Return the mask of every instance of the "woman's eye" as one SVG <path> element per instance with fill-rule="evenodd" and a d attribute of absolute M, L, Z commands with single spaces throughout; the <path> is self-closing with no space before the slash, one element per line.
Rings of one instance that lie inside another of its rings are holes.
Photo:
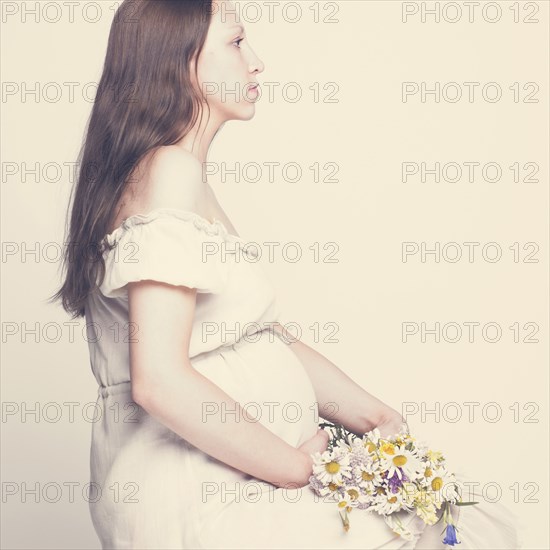
<path fill-rule="evenodd" d="M 238 40 L 237 40 L 233 43 L 237 46 L 236 47 L 240 48 L 240 45 L 239 44 L 245 39 L 243 38 Z"/>

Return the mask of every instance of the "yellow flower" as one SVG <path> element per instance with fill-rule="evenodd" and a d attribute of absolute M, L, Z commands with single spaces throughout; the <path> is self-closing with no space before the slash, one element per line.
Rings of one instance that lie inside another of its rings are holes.
<path fill-rule="evenodd" d="M 443 456 L 441 452 L 437 451 L 428 450 L 426 454 L 426 455 L 431 462 L 437 462 L 443 460 Z"/>
<path fill-rule="evenodd" d="M 438 519 L 436 513 L 435 506 L 431 503 L 425 506 L 418 506 L 416 509 L 418 517 L 419 515 L 423 519 L 426 524 L 432 525 L 436 523 Z"/>
<path fill-rule="evenodd" d="M 391 443 L 383 443 L 381 446 L 381 451 L 386 454 L 391 454 L 391 455 L 395 454 L 394 445 Z"/>
<path fill-rule="evenodd" d="M 371 453 L 376 451 L 377 450 L 377 446 L 375 444 L 371 442 L 367 442 L 365 446 L 366 446 L 368 452 Z"/>

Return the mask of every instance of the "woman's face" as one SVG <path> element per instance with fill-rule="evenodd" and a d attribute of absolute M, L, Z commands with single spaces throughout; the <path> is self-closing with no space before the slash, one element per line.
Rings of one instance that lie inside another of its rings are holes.
<path fill-rule="evenodd" d="M 208 103 L 212 117 L 216 117 L 220 123 L 231 119 L 248 120 L 254 116 L 256 100 L 259 96 L 259 89 L 250 89 L 254 84 L 258 84 L 258 74 L 264 71 L 264 65 L 254 52 L 247 39 L 244 27 L 232 2 L 227 0 L 213 0 L 211 22 L 205 44 L 198 61 L 198 75 L 200 88 Z"/>

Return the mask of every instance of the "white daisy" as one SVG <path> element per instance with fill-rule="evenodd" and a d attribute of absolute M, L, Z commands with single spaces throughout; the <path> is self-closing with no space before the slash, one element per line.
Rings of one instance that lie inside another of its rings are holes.
<path fill-rule="evenodd" d="M 364 462 L 355 466 L 352 471 L 355 479 L 358 486 L 367 490 L 373 492 L 376 486 L 380 486 L 384 483 L 384 479 L 382 478 L 380 469 L 376 463 L 370 462 Z"/>
<path fill-rule="evenodd" d="M 351 478 L 351 469 L 349 465 L 350 456 L 348 452 L 336 448 L 331 451 L 325 451 L 321 454 L 317 452 L 313 456 L 314 463 L 313 466 L 313 474 L 325 485 L 332 483 L 340 485 L 344 482 L 344 477 Z"/>
<path fill-rule="evenodd" d="M 356 508 L 365 503 L 368 502 L 368 497 L 364 495 L 359 487 L 353 485 L 346 488 L 343 492 L 338 494 L 338 506 L 341 508 L 348 507 L 352 508 Z"/>
<path fill-rule="evenodd" d="M 326 497 L 330 500 L 336 501 L 338 493 L 343 491 L 343 485 L 336 484 L 331 482 L 325 485 L 316 477 L 313 474 L 310 478 L 310 485 L 319 496 Z"/>
<path fill-rule="evenodd" d="M 395 493 L 387 492 L 382 488 L 378 488 L 374 501 L 372 509 L 382 515 L 387 515 L 399 510 L 402 508 L 404 503 L 403 496 L 400 492 Z"/>
<path fill-rule="evenodd" d="M 432 475 L 427 478 L 427 484 L 428 488 L 433 494 L 438 508 L 440 507 L 443 501 L 448 500 L 454 503 L 459 497 L 459 495 L 456 489 L 457 482 L 454 475 L 442 467 L 432 470 Z"/>
<path fill-rule="evenodd" d="M 414 452 L 407 449 L 403 446 L 394 445 L 392 449 L 387 449 L 382 459 L 382 468 L 388 472 L 387 477 L 388 479 L 393 477 L 396 472 L 399 479 L 403 478 L 404 473 L 410 481 L 420 475 L 425 469 L 421 460 Z"/>

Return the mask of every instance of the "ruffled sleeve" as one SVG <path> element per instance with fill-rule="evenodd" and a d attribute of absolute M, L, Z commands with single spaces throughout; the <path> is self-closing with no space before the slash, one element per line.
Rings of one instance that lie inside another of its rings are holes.
<path fill-rule="evenodd" d="M 127 283 L 145 280 L 151 280 L 194 288 L 200 293 L 220 293 L 227 283 L 230 266 L 224 246 L 230 237 L 225 227 L 218 220 L 212 223 L 191 211 L 164 208 L 153 211 L 146 215 L 137 215 L 127 218 L 120 227 L 105 237 L 106 242 L 115 248 L 105 250 L 103 256 L 105 263 L 105 276 L 98 286 L 103 295 L 110 298 L 127 296 Z"/>

